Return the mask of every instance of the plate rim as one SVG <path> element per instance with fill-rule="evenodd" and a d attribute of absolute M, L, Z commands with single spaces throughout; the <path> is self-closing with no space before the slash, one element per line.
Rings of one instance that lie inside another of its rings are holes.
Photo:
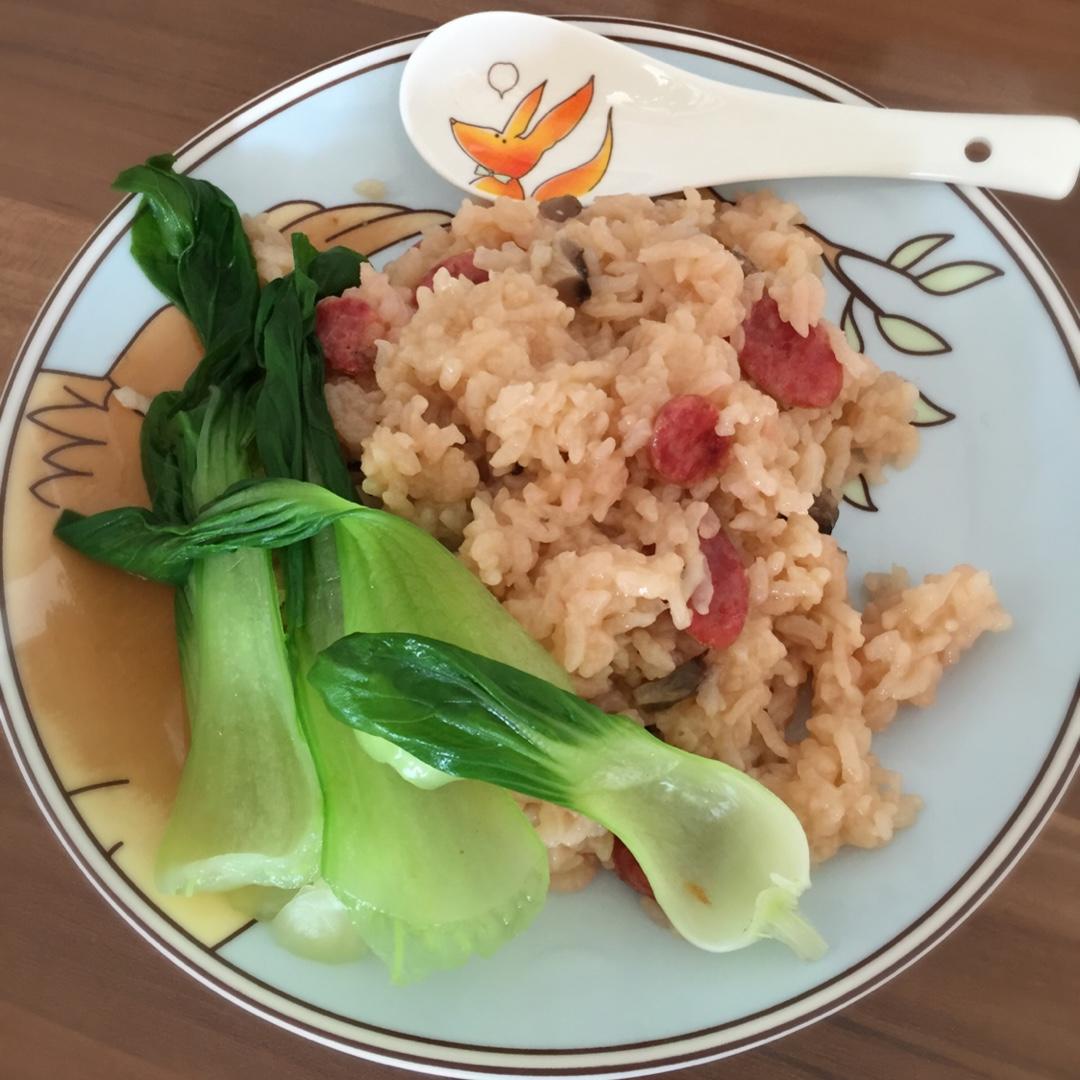
<path fill-rule="evenodd" d="M 384 1029 L 332 1014 L 266 985 L 215 953 L 235 935 L 209 946 L 202 945 L 154 905 L 107 856 L 71 804 L 42 745 L 18 676 L 7 621 L 5 582 L 0 581 L 4 655 L 0 656 L 0 721 L 21 774 L 41 812 L 77 867 L 120 916 L 158 951 L 205 986 L 253 1014 L 321 1044 L 377 1062 L 447 1076 L 546 1075 L 640 1076 L 730 1056 L 798 1030 L 853 1003 L 915 963 L 968 917 L 1011 870 L 1051 815 L 1080 763 L 1080 680 L 1039 772 L 997 835 L 944 895 L 884 945 L 823 984 L 760 1012 L 721 1025 L 640 1043 L 584 1048 L 535 1049 L 458 1043 Z M 2 524 L 13 438 L 24 412 L 26 396 L 66 315 L 109 251 L 126 234 L 134 199 L 129 195 L 102 220 L 69 263 L 39 309 L 15 357 L 0 400 L 0 520 Z M 328 87 L 406 58 L 428 30 L 379 42 L 308 69 L 238 106 L 188 140 L 177 152 L 178 167 L 188 171 L 265 119 Z M 663 46 L 735 63 L 777 77 L 824 97 L 879 106 L 878 102 L 846 83 L 788 55 L 722 35 L 652 21 L 598 16 L 563 17 L 621 40 Z M 950 186 L 1006 249 L 1041 301 L 1080 380 L 1080 317 L 1074 303 L 1043 254 L 1011 213 L 986 191 Z M 644 31 L 648 37 L 627 38 L 626 29 Z M 9 698 L 21 705 L 22 717 L 12 714 Z M 770 68 L 753 62 L 764 57 Z"/>

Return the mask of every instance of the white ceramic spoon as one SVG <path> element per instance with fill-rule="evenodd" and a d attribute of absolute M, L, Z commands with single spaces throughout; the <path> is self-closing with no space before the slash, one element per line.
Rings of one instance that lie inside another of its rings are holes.
<path fill-rule="evenodd" d="M 567 22 L 518 13 L 488 12 L 456 19 L 435 30 L 417 46 L 406 66 L 401 84 L 400 110 L 408 135 L 423 158 L 448 181 L 473 193 L 523 195 L 658 194 L 687 187 L 755 180 L 831 176 L 905 178 L 957 182 L 1059 199 L 1070 193 L 1080 168 L 1080 123 L 1069 117 L 918 112 L 822 102 L 739 88 L 693 75 Z"/>

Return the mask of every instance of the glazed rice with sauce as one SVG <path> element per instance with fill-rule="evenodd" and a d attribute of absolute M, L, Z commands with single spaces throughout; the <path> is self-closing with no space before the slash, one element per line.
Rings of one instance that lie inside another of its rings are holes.
<path fill-rule="evenodd" d="M 464 205 L 446 229 L 435 229 L 380 274 L 365 266 L 361 287 L 320 305 L 318 329 L 328 361 L 327 399 L 340 437 L 361 470 L 363 494 L 443 539 L 571 675 L 578 692 L 608 710 L 627 713 L 674 745 L 743 768 L 773 789 L 799 816 L 818 861 L 847 845 L 876 848 L 914 818 L 919 803 L 874 756 L 871 736 L 891 724 L 900 704 L 930 705 L 943 671 L 983 632 L 1009 626 L 987 574 L 964 564 L 913 585 L 901 570 L 868 575 L 863 610 L 847 592 L 845 553 L 829 532 L 839 491 L 858 474 L 880 481 L 886 466 L 905 466 L 917 451 L 916 388 L 852 350 L 841 332 L 822 321 L 821 250 L 793 206 L 761 192 L 728 204 L 692 190 L 677 198 L 613 197 L 554 215 L 531 200 Z M 612 837 L 601 826 L 562 808 L 525 800 L 525 808 L 549 849 L 554 888 L 581 888 L 601 866 L 612 868 Z M 264 278 L 290 269 L 289 244 L 261 218 L 247 224 Z"/>

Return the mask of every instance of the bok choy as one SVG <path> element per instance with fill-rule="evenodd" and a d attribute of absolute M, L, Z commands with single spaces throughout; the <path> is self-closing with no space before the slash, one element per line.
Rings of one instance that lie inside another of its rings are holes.
<path fill-rule="evenodd" d="M 548 878 L 546 851 L 509 794 L 483 784 L 454 785 L 439 791 L 421 791 L 379 760 L 407 770 L 411 764 L 390 745 L 337 724 L 305 677 L 317 652 L 350 630 L 405 628 L 440 635 L 447 623 L 467 623 L 478 600 L 496 608 L 502 618 L 488 625 L 479 647 L 498 650 L 507 624 L 517 626 L 461 564 L 427 534 L 386 514 L 357 506 L 323 397 L 323 357 L 313 332 L 316 300 L 349 277 L 346 258 L 317 253 L 302 235 L 293 237 L 294 272 L 266 286 L 258 313 L 255 344 L 265 375 L 257 408 L 259 453 L 270 476 L 311 480 L 330 490 L 306 489 L 322 506 L 337 500 L 327 514 L 331 529 L 283 552 L 287 619 L 299 708 L 324 793 L 325 813 L 321 876 L 368 946 L 385 962 L 394 981 L 409 981 L 493 951 L 530 922 L 545 900 Z M 437 604 L 426 589 L 423 604 L 415 604 L 414 591 L 425 578 L 439 589 Z M 445 588 L 445 580 L 467 583 L 463 596 Z M 537 644 L 527 641 L 534 654 L 546 656 Z"/>
<path fill-rule="evenodd" d="M 358 609 L 348 619 L 351 635 L 325 644 L 308 677 L 336 718 L 374 739 L 387 740 L 440 776 L 482 781 L 582 811 L 617 834 L 639 861 L 671 923 L 692 943 L 716 951 L 734 950 L 762 937 L 778 937 L 806 956 L 821 950 L 821 940 L 797 913 L 797 899 L 809 883 L 809 849 L 800 823 L 784 803 L 745 773 L 664 744 L 625 717 L 610 716 L 565 690 L 565 675 L 550 671 L 554 664 L 456 558 L 423 531 L 394 515 L 352 504 L 312 485 L 283 480 L 250 484 L 213 503 L 182 535 L 168 533 L 169 559 L 160 567 L 146 554 L 144 525 L 133 526 L 130 570 L 173 575 L 208 551 L 283 544 L 317 528 L 321 516 L 337 537 L 339 575 L 317 575 L 331 590 L 318 606 L 329 611 L 343 579 L 368 583 L 351 596 Z M 348 734 L 326 727 L 321 733 L 344 753 L 328 756 L 332 766 L 350 774 Z M 441 641 L 415 636 L 408 628 L 421 622 L 438 627 Z M 93 531 L 93 519 L 71 519 L 67 529 Z M 379 587 L 387 580 L 408 584 L 399 591 Z M 324 872 L 329 878 L 348 871 L 328 869 L 324 853 Z M 375 632 L 354 632 L 365 621 Z M 346 788 L 350 776 L 333 781 Z M 364 813 L 358 792 L 356 813 Z"/>
<path fill-rule="evenodd" d="M 783 802 L 751 777 L 722 763 L 686 753 L 655 738 L 626 717 L 609 715 L 578 697 L 522 671 L 443 642 L 405 634 L 353 634 L 324 650 L 309 675 L 336 716 L 347 724 L 392 741 L 429 764 L 455 776 L 486 781 L 577 810 L 604 824 L 625 843 L 645 871 L 660 906 L 682 936 L 703 949 L 720 952 L 738 949 L 766 936 L 779 939 L 807 958 L 821 954 L 824 942 L 797 912 L 797 898 L 809 884 L 809 849 L 799 820 Z"/>
<path fill-rule="evenodd" d="M 190 748 L 158 855 L 157 878 L 162 891 L 186 893 L 250 885 L 296 888 L 311 878 L 317 865 L 322 829 L 321 798 L 312 762 L 298 723 L 270 554 L 250 549 L 203 559 L 188 572 L 176 597 L 176 626 L 190 727 Z M 178 528 L 194 518 L 203 505 L 255 474 L 252 378 L 256 369 L 250 331 L 260 293 L 255 267 L 235 205 L 213 185 L 174 174 L 170 158 L 155 158 L 120 175 L 117 187 L 143 196 L 133 227 L 132 252 L 152 282 L 193 321 L 207 352 L 183 389 L 155 397 L 141 431 L 144 478 L 158 523 Z M 227 264 L 227 275 L 212 271 Z"/>
<path fill-rule="evenodd" d="M 175 599 L 176 628 L 190 729 L 190 748 L 157 859 L 158 885 L 166 892 L 220 891 L 250 884 L 293 889 L 311 879 L 317 863 L 321 840 L 321 800 L 312 763 L 298 723 L 273 571 L 268 553 L 250 550 L 212 556 L 195 564 Z M 250 418 L 240 397 L 227 401 L 213 390 L 204 409 L 192 456 L 190 501 L 198 504 L 249 474 Z"/>
<path fill-rule="evenodd" d="M 542 904 L 547 890 L 547 853 L 511 795 L 484 784 L 457 784 L 424 792 L 394 772 L 423 773 L 427 788 L 449 780 L 384 742 L 340 726 L 304 677 L 317 652 L 347 631 L 386 627 L 436 634 L 471 625 L 476 602 L 490 617 L 467 642 L 500 656 L 506 639 L 555 677 L 565 677 L 458 562 L 426 533 L 370 510 L 340 530 L 334 520 L 360 511 L 323 397 L 324 362 L 314 329 L 316 302 L 357 284 L 363 256 L 340 248 L 318 253 L 300 233 L 293 237 L 294 271 L 259 290 L 239 215 L 226 197 L 209 185 L 173 175 L 168 159 L 154 159 L 121 177 L 126 189 L 146 192 L 133 235 L 133 252 L 147 274 L 196 324 L 208 353 L 183 389 L 156 398 L 144 427 L 143 451 L 153 508 L 123 508 L 88 518 L 64 514 L 56 534 L 85 553 L 137 574 L 177 585 L 181 600 L 197 592 L 202 602 L 188 610 L 178 600 L 178 620 L 193 738 L 182 791 L 183 828 L 169 831 L 180 839 L 225 837 L 240 850 L 281 812 L 304 834 L 303 860 L 288 874 L 267 875 L 233 859 L 231 875 L 183 882 L 183 888 L 239 888 L 235 902 L 272 918 L 275 932 L 306 956 L 354 953 L 356 933 L 387 963 L 395 980 L 412 979 L 494 949 L 527 924 Z M 189 491 L 203 464 L 173 434 L 209 399 L 242 402 L 244 468 L 210 490 Z M 239 715 L 250 705 L 270 726 L 287 725 L 313 806 L 301 807 L 288 778 L 259 755 L 244 758 L 244 740 L 263 737 L 249 730 L 235 747 L 228 739 L 246 725 L 215 716 L 226 700 L 212 698 L 226 676 Z M 304 479 L 307 499 L 275 504 L 250 493 Z M 247 579 L 220 581 L 231 568 L 256 566 L 262 571 L 263 593 L 246 598 Z M 442 590 L 443 605 L 414 604 L 408 594 L 419 578 Z M 267 635 L 256 672 L 247 664 L 255 619 Z M 272 577 L 267 546 L 280 547 L 284 608 Z M 241 526 L 254 541 L 248 545 L 223 543 L 220 531 Z M 231 607 L 213 607 L 201 584 L 210 577 Z M 251 793 L 279 803 L 255 813 Z M 244 489 L 255 470 L 275 479 Z M 234 797 L 232 818 L 219 801 L 226 790 Z M 216 718 L 205 728 L 195 710 Z M 206 509 L 232 483 L 233 492 Z M 213 628 L 198 616 L 213 611 Z"/>

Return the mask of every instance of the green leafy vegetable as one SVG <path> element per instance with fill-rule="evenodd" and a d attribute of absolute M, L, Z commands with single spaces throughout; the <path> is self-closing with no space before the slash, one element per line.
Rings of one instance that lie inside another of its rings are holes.
<path fill-rule="evenodd" d="M 354 487 L 340 452 L 339 442 L 325 402 L 323 356 L 314 332 L 316 301 L 358 283 L 362 256 L 338 247 L 319 254 L 302 234 L 293 235 L 294 272 L 266 285 L 259 306 L 255 330 L 256 349 L 265 374 L 256 409 L 258 448 L 268 475 L 317 482 L 344 499 L 354 500 Z"/>
<path fill-rule="evenodd" d="M 405 984 L 437 970 L 458 966 L 474 954 L 488 955 L 529 924 L 546 898 L 548 879 L 547 851 L 509 794 L 482 783 L 453 783 L 436 790 L 421 790 L 367 754 L 353 732 L 333 718 L 310 685 L 303 719 L 326 796 L 326 818 L 321 875 L 350 913 L 366 944 L 387 966 L 393 981 Z M 301 670 L 308 671 L 312 657 L 301 653 Z"/>
<path fill-rule="evenodd" d="M 281 548 L 310 538 L 340 517 L 355 512 L 359 507 L 317 486 L 289 480 L 248 481 L 208 505 L 192 525 L 165 519 L 142 507 L 123 507 L 87 516 L 64 510 L 54 530 L 60 539 L 97 560 L 144 578 L 178 586 L 185 582 L 195 562 L 209 555 L 236 551 L 246 547 Z"/>
<path fill-rule="evenodd" d="M 207 355 L 181 390 L 157 396 L 144 423 L 142 457 L 152 509 L 125 508 L 87 517 L 63 514 L 56 531 L 66 542 L 112 566 L 177 585 L 178 635 L 193 741 L 160 859 L 160 883 L 171 890 L 229 889 L 239 904 L 273 919 L 279 938 L 306 955 L 352 955 L 359 934 L 402 981 L 494 949 L 528 922 L 542 904 L 547 888 L 547 853 L 511 796 L 485 784 L 455 784 L 425 792 L 365 752 L 364 743 L 403 772 L 423 772 L 431 788 L 448 780 L 378 739 L 355 733 L 337 723 L 304 676 L 318 650 L 351 628 L 388 625 L 429 632 L 470 624 L 470 604 L 481 604 L 493 650 L 532 651 L 537 668 L 559 671 L 455 558 L 419 529 L 358 505 L 323 396 L 324 358 L 314 331 L 316 302 L 358 283 L 363 257 L 341 248 L 319 253 L 302 235 L 293 236 L 294 271 L 259 290 L 253 260 L 235 206 L 212 185 L 175 174 L 167 157 L 123 173 L 117 185 L 144 195 L 133 232 L 133 252 L 150 279 L 192 319 L 204 342 Z M 445 621 L 407 596 L 421 579 L 463 607 Z M 285 635 L 269 548 L 282 549 Z M 407 558 L 383 551 L 396 538 Z M 259 467 L 271 479 L 250 483 Z"/>
<path fill-rule="evenodd" d="M 312 880 L 317 870 L 322 828 L 322 802 L 314 767 L 299 725 L 270 553 L 203 544 L 207 556 L 194 563 L 180 536 L 204 506 L 254 476 L 255 391 L 259 372 L 253 337 L 260 293 L 255 265 L 236 206 L 213 185 L 174 173 L 170 157 L 157 157 L 120 175 L 115 186 L 143 196 L 132 230 L 132 253 L 152 282 L 191 319 L 207 352 L 182 390 L 156 396 L 142 428 L 142 466 L 153 511 L 128 508 L 88 518 L 65 514 L 57 528 L 62 538 L 85 553 L 137 573 L 180 585 L 176 598 L 177 634 L 192 742 L 158 856 L 158 884 L 165 891 L 231 890 L 256 886 L 293 890 Z"/>
<path fill-rule="evenodd" d="M 285 479 L 246 483 L 210 505 L 192 525 L 155 528 L 143 518 L 117 511 L 71 520 L 60 535 L 84 543 L 91 554 L 145 575 L 198 581 L 203 568 L 238 554 L 266 557 L 243 548 L 285 547 L 311 536 L 301 555 L 304 613 L 288 637 L 300 721 L 322 785 L 325 818 L 320 875 L 349 910 L 367 945 L 386 963 L 395 981 L 404 982 L 465 961 L 472 953 L 487 954 L 527 925 L 543 903 L 547 887 L 547 853 L 512 797 L 485 784 L 446 784 L 451 779 L 379 738 L 350 731 L 334 718 L 304 676 L 318 651 L 346 632 L 367 629 L 416 631 L 439 634 L 565 685 L 566 674 L 452 554 L 425 532 L 404 519 L 345 500 L 316 485 Z M 228 636 L 237 619 L 219 610 L 222 633 Z"/>
<path fill-rule="evenodd" d="M 317 651 L 349 629 L 361 629 L 401 611 L 402 600 L 416 585 L 417 565 L 411 561 L 404 576 L 392 560 L 365 560 L 372 530 L 383 536 L 387 515 L 358 506 L 324 399 L 324 359 L 313 329 L 317 299 L 357 283 L 360 259 L 340 250 L 318 254 L 302 236 L 293 236 L 294 272 L 265 287 L 255 326 L 256 353 L 264 373 L 256 410 L 257 446 L 268 475 L 316 482 L 323 487 L 295 490 L 296 535 L 284 518 L 264 520 L 262 533 L 251 515 L 254 488 L 240 494 L 240 502 L 213 506 L 219 531 L 230 515 L 252 543 L 284 545 L 285 610 L 298 707 L 322 787 L 326 814 L 320 874 L 368 945 L 387 965 L 394 981 L 411 981 L 434 970 L 459 965 L 474 953 L 487 954 L 526 925 L 544 902 L 548 874 L 546 853 L 522 812 L 507 794 L 483 785 L 455 785 L 442 791 L 422 791 L 380 761 L 387 761 L 410 779 L 420 770 L 431 788 L 447 780 L 379 740 L 359 736 L 338 724 L 304 678 Z M 431 576 L 467 580 L 470 597 L 499 611 L 498 628 L 510 623 L 524 639 L 524 633 L 453 556 L 420 530 L 401 521 L 404 547 L 437 564 Z M 332 529 L 301 545 L 294 542 L 319 512 Z M 408 612 L 420 620 L 410 628 L 438 633 L 429 605 Z M 268 481 L 263 492 L 280 498 L 284 481 Z"/>
<path fill-rule="evenodd" d="M 117 189 L 143 196 L 132 230 L 132 254 L 151 282 L 192 321 L 208 353 L 185 389 L 185 405 L 198 400 L 210 385 L 232 386 L 246 375 L 249 364 L 238 366 L 235 361 L 250 349 L 252 324 L 259 298 L 259 286 L 255 264 L 239 213 L 230 199 L 212 184 L 173 172 L 173 157 L 163 154 L 122 172 L 113 184 Z"/>
<path fill-rule="evenodd" d="M 413 632 L 417 630 L 520 668 L 567 690 L 571 686 L 566 672 L 518 624 L 465 566 L 425 531 L 396 516 L 356 504 L 314 484 L 289 480 L 266 480 L 243 484 L 209 505 L 190 526 L 161 521 L 145 510 L 134 508 L 107 511 L 87 517 L 65 512 L 56 530 L 59 537 L 90 556 L 135 574 L 167 583 L 184 582 L 195 561 L 208 555 L 253 547 L 272 549 L 291 546 L 335 524 L 334 542 L 321 576 L 350 582 L 348 588 L 335 594 L 342 631 Z M 375 759 L 389 763 L 414 784 L 437 787 L 447 778 L 381 740 L 362 735 L 362 740 Z M 321 622 L 329 618 L 321 607 Z"/>
<path fill-rule="evenodd" d="M 485 781 L 579 810 L 618 834 L 641 864 L 665 913 L 683 936 L 704 949 L 728 952 L 766 936 L 780 939 L 806 957 L 819 955 L 824 943 L 797 912 L 797 898 L 809 883 L 809 855 L 805 835 L 793 813 L 765 787 L 737 769 L 672 748 L 624 717 L 609 715 L 581 699 L 525 672 L 446 643 L 407 634 L 353 634 L 334 643 L 320 655 L 309 676 L 337 717 L 353 727 L 390 740 L 432 766 L 459 777 Z"/>
<path fill-rule="evenodd" d="M 322 822 L 321 799 L 313 766 L 298 723 L 279 610 L 277 587 L 268 553 L 242 549 L 195 562 L 176 598 L 176 625 L 192 742 L 157 859 L 158 887 L 167 892 L 219 891 L 250 885 L 296 888 L 313 878 L 318 862 Z M 189 482 L 198 501 L 249 476 L 250 427 L 243 423 L 241 402 L 225 403 L 216 391 L 204 411 Z"/>
<path fill-rule="evenodd" d="M 302 234 L 293 235 L 294 271 L 268 284 L 260 301 L 255 330 L 256 351 L 265 375 L 255 410 L 259 453 L 269 476 L 313 481 L 351 503 L 355 496 L 352 481 L 341 456 L 338 440 L 324 399 L 324 357 L 314 333 L 316 303 L 328 289 L 349 287 L 358 284 L 362 257 L 338 247 L 320 256 Z M 304 619 L 304 579 L 301 547 L 291 545 L 282 554 L 286 591 L 286 618 L 295 636 Z"/>

